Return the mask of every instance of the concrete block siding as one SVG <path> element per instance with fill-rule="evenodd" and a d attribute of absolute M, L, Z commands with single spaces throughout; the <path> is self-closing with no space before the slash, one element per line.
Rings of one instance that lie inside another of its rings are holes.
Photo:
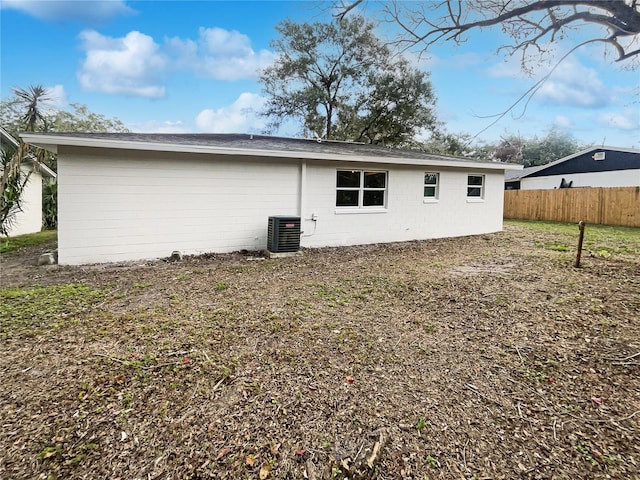
<path fill-rule="evenodd" d="M 78 264 L 147 259 L 169 256 L 175 250 L 188 254 L 265 249 L 268 217 L 272 215 L 297 215 L 303 218 L 302 246 L 311 247 L 363 244 L 476 234 L 499 231 L 502 227 L 503 171 L 461 168 L 314 161 L 286 158 L 261 158 L 191 153 L 65 147 L 58 151 L 59 239 L 59 264 Z M 385 208 L 356 210 L 336 208 L 336 173 L 338 169 L 387 171 L 387 195 Z M 439 197 L 436 202 L 423 202 L 423 180 L 426 171 L 440 173 Z M 469 174 L 485 175 L 484 199 L 472 202 L 466 198 L 467 178 Z"/>

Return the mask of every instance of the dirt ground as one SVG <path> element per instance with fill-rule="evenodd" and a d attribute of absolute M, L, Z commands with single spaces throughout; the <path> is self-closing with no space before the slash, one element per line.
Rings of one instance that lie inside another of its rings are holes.
<path fill-rule="evenodd" d="M 261 260 L 251 253 L 189 257 L 179 262 L 156 261 L 81 267 L 35 266 L 40 246 L 2 255 L 2 284 L 5 306 L 0 335 L 0 479 L 344 479 L 640 479 L 640 256 L 629 252 L 604 257 L 585 253 L 582 268 L 572 268 L 573 253 L 544 248 L 546 233 L 511 224 L 502 233 L 464 238 L 304 251 L 302 257 Z"/>

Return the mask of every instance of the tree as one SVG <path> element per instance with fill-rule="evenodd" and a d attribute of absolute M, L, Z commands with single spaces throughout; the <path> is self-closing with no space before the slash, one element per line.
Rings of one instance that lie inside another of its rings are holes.
<path fill-rule="evenodd" d="M 522 163 L 523 158 L 524 142 L 522 138 L 518 135 L 508 135 L 501 138 L 499 143 L 495 146 L 494 158 L 503 162 L 512 163 Z"/>
<path fill-rule="evenodd" d="M 526 167 L 543 165 L 559 159 L 573 154 L 584 148 L 569 134 L 552 128 L 543 139 L 535 136 L 532 139 L 525 141 L 522 156 L 522 164 Z"/>
<path fill-rule="evenodd" d="M 298 24 L 286 19 L 275 27 L 281 36 L 270 44 L 278 54 L 276 62 L 261 73 L 260 81 L 268 98 L 264 114 L 271 119 L 270 129 L 278 129 L 285 120 L 293 119 L 299 122 L 305 135 L 313 135 L 320 138 L 346 140 L 389 145 L 404 145 L 424 129 L 434 129 L 436 125 L 433 109 L 435 100 L 427 73 L 413 69 L 405 59 L 396 56 L 372 33 L 373 25 L 360 16 L 326 23 Z"/>
<path fill-rule="evenodd" d="M 24 160 L 29 152 L 28 146 L 21 142 L 16 145 L 3 141 L 0 150 L 0 169 L 1 173 L 0 180 L 0 236 L 7 236 L 15 223 L 17 214 L 22 211 L 22 193 L 30 178 L 31 170 L 26 172 L 21 168 Z"/>
<path fill-rule="evenodd" d="M 60 110 L 47 119 L 46 126 L 46 131 L 57 132 L 121 132 L 125 133 L 129 131 L 119 118 L 109 118 L 101 114 L 91 112 L 86 105 L 75 103 L 70 103 L 71 111 Z"/>
<path fill-rule="evenodd" d="M 17 100 L 17 104 L 21 106 L 23 111 L 22 115 L 20 119 L 21 123 L 27 131 L 34 131 L 37 123 L 45 121 L 44 107 L 51 101 L 49 91 L 40 85 L 31 86 L 26 89 L 18 88 L 14 88 L 14 94 Z"/>
<path fill-rule="evenodd" d="M 422 143 L 420 149 L 429 153 L 470 157 L 477 158 L 487 159 L 488 157 L 482 149 L 484 148 L 472 145 L 473 137 L 466 133 L 453 133 L 440 129 L 432 133 L 430 138 Z"/>
<path fill-rule="evenodd" d="M 31 131 L 36 130 L 44 132 L 125 132 L 129 131 L 118 118 L 111 118 L 90 111 L 87 106 L 79 103 L 70 103 L 70 110 L 56 110 L 49 108 L 43 112 L 41 107 L 36 121 L 30 128 L 25 122 L 25 110 L 30 109 L 29 104 L 16 94 L 12 98 L 0 101 L 0 122 L 6 130 L 16 137 L 21 130 Z"/>
<path fill-rule="evenodd" d="M 519 163 L 527 167 L 543 165 L 573 154 L 586 147 L 580 145 L 570 134 L 552 128 L 544 137 L 540 138 L 536 136 L 526 140 L 518 135 L 509 135 L 502 137 L 500 141 L 495 147 L 494 159 L 495 158 L 505 162 Z"/>
<path fill-rule="evenodd" d="M 550 54 L 546 44 L 569 36 L 571 30 L 580 29 L 593 33 L 588 40 L 575 44 L 570 51 L 587 44 L 600 43 L 612 48 L 616 54 L 615 61 L 621 62 L 637 58 L 640 54 L 636 37 L 640 34 L 640 9 L 637 0 L 452 0 L 415 2 L 392 1 L 383 3 L 383 16 L 399 25 L 402 33 L 397 42 L 405 48 L 417 46 L 424 51 L 441 41 L 451 41 L 458 44 L 465 43 L 468 32 L 499 26 L 514 42 L 500 48 L 511 55 L 519 51 L 523 69 L 529 71 L 529 60 Z M 338 18 L 345 18 L 346 14 L 365 0 L 357 0 L 352 2 L 340 1 Z"/>
<path fill-rule="evenodd" d="M 44 151 L 40 150 L 33 153 L 27 144 L 19 140 L 13 145 L 13 139 L 9 142 L 3 142 L 1 150 L 0 165 L 2 172 L 0 180 L 0 234 L 6 236 L 15 222 L 17 213 L 22 211 L 22 194 L 30 178 L 32 170 L 25 173 L 22 167 L 27 158 L 33 164 L 32 168 L 37 170 L 44 157 Z M 34 131 L 38 122 L 44 121 L 43 104 L 47 103 L 50 99 L 48 91 L 39 84 L 25 89 L 15 88 L 14 92 L 17 104 L 23 105 L 24 109 L 22 114 L 19 118 L 27 131 Z"/>
<path fill-rule="evenodd" d="M 530 75 L 536 72 L 541 61 L 550 60 L 553 66 L 506 109 L 491 116 L 495 119 L 477 135 L 494 125 L 521 103 L 526 104 L 536 93 L 553 73 L 560 63 L 579 48 L 591 44 L 605 45 L 604 56 L 613 51 L 615 62 L 621 62 L 630 69 L 636 69 L 640 63 L 639 37 L 640 33 L 640 7 L 637 0 L 430 0 L 415 2 L 392 0 L 381 3 L 381 15 L 384 20 L 395 24 L 401 29 L 395 44 L 402 51 L 416 48 L 423 54 L 431 47 L 442 42 L 452 42 L 459 45 L 467 41 L 469 32 L 495 27 L 500 29 L 511 38 L 512 42 L 501 46 L 498 50 L 511 56 L 519 53 L 522 70 Z M 570 38 L 573 30 L 581 30 L 588 35 L 587 40 L 574 42 L 567 52 L 557 59 L 552 44 L 561 39 Z M 345 18 L 357 7 L 362 7 L 368 0 L 341 0 L 334 3 L 337 8 L 336 18 Z"/>
<path fill-rule="evenodd" d="M 0 102 L 0 124 L 12 135 L 17 138 L 19 131 L 65 132 L 129 132 L 123 123 L 117 118 L 112 119 L 90 111 L 87 106 L 76 103 L 70 104 L 71 111 L 53 109 L 51 103 L 51 92 L 40 84 L 26 88 L 13 88 L 13 97 Z M 2 172 L 0 211 L 0 234 L 6 235 L 15 220 L 15 216 L 21 209 L 22 191 L 29 181 L 30 173 L 25 173 L 21 168 L 27 155 L 36 170 L 41 162 L 56 170 L 56 156 L 37 148 L 31 147 L 20 140 L 17 148 L 3 143 L 1 164 Z M 44 183 L 43 194 L 43 203 L 44 223 L 46 228 L 55 228 L 57 221 L 57 185 L 54 180 L 49 180 Z"/>

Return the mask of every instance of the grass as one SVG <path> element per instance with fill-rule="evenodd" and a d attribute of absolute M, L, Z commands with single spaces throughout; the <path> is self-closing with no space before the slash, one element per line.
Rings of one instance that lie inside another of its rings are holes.
<path fill-rule="evenodd" d="M 632 227 L 596 225 L 587 224 L 585 228 L 583 250 L 589 251 L 598 257 L 608 257 L 619 254 L 627 254 L 636 255 L 640 254 L 640 229 Z M 545 249 L 564 252 L 574 252 L 577 248 L 579 231 L 577 224 L 539 221 L 505 220 L 505 225 L 523 227 L 530 231 L 534 241 Z M 550 236 L 555 237 L 550 240 Z"/>
<path fill-rule="evenodd" d="M 546 250 L 545 244 L 576 249 L 577 226 L 536 222 L 509 222 L 501 234 L 396 244 L 310 250 L 302 257 L 251 263 L 239 255 L 202 256 L 175 262 L 47 269 L 7 261 L 5 290 L 0 290 L 0 369 L 6 394 L 1 404 L 3 429 L 13 434 L 0 438 L 7 478 L 105 478 L 160 477 L 241 479 L 301 478 L 314 467 L 318 478 L 357 478 L 352 466 L 366 468 L 366 478 L 396 478 L 403 468 L 415 478 L 521 478 L 525 469 L 542 478 L 637 478 L 635 399 L 639 386 L 634 364 L 639 336 L 635 318 L 640 309 L 636 255 L 619 253 L 637 247 L 639 229 L 587 227 L 587 238 L 611 254 L 579 270 L 558 259 L 571 254 Z M 388 440 L 379 443 L 380 459 L 372 469 L 365 467 L 383 428 Z M 458 273 L 458 266 L 487 266 Z"/>
<path fill-rule="evenodd" d="M 44 287 L 14 288 L 0 290 L 0 338 L 5 338 L 10 334 L 22 333 L 29 335 L 35 335 L 48 328 L 61 328 L 74 320 L 75 316 L 96 302 L 104 297 L 104 293 L 81 284 L 68 284 Z"/>
<path fill-rule="evenodd" d="M 0 239 L 0 253 L 6 253 L 25 247 L 40 245 L 41 244 L 55 241 L 57 237 L 57 230 L 46 230 L 37 233 L 29 234 L 13 237 L 9 237 Z"/>

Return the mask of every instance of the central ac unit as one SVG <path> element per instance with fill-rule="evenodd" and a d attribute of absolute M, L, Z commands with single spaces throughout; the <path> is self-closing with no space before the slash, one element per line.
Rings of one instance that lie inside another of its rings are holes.
<path fill-rule="evenodd" d="M 300 247 L 301 225 L 301 221 L 300 217 L 286 216 L 269 216 L 268 228 L 267 251 L 274 253 L 290 253 L 297 252 Z"/>

